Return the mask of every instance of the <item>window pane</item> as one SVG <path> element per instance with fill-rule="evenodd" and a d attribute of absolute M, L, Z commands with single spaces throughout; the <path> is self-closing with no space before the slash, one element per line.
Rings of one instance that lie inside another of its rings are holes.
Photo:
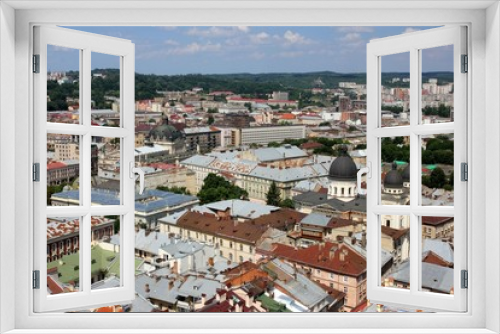
<path fill-rule="evenodd" d="M 49 133 L 47 137 L 47 206 L 66 206 L 79 205 L 80 150 L 80 136 L 76 135 L 55 134 Z"/>
<path fill-rule="evenodd" d="M 381 127 L 392 126 L 396 126 L 409 125 L 410 86 L 410 55 L 408 51 L 404 53 L 382 56 L 381 59 Z"/>
<path fill-rule="evenodd" d="M 453 134 L 444 134 L 440 135 L 421 136 L 422 150 L 422 205 L 437 206 L 453 206 L 454 202 L 454 138 Z"/>
<path fill-rule="evenodd" d="M 410 195 L 409 189 L 410 185 L 410 172 L 409 168 L 410 152 L 410 145 L 409 137 L 386 137 L 381 139 L 381 157 L 382 161 L 381 172 L 381 205 L 409 205 Z"/>
<path fill-rule="evenodd" d="M 422 220 L 422 281 L 421 290 L 439 293 L 449 294 L 453 294 L 454 266 L 454 217 L 441 217 L 423 216 Z"/>
<path fill-rule="evenodd" d="M 454 79 L 453 68 L 454 64 L 453 53 L 453 45 L 445 46 L 421 50 L 422 76 L 421 106 L 422 110 L 422 124 L 440 123 L 453 121 L 453 107 Z"/>
<path fill-rule="evenodd" d="M 100 137 L 93 136 L 92 139 L 91 167 L 92 179 L 92 205 L 121 205 L 121 153 L 120 148 L 121 142 L 120 138 Z"/>
<path fill-rule="evenodd" d="M 120 57 L 100 53 L 92 52 L 92 56 L 91 103 L 91 110 L 92 125 L 97 126 L 111 126 L 116 127 L 120 126 Z M 94 64 L 100 64 L 101 68 L 97 68 Z"/>
<path fill-rule="evenodd" d="M 409 289 L 410 283 L 410 268 L 409 264 L 410 240 L 410 231 L 409 227 L 410 217 L 406 215 L 383 215 L 380 217 L 381 235 L 381 285 L 387 287 L 402 288 Z"/>
<path fill-rule="evenodd" d="M 120 224 L 121 216 L 93 216 L 91 220 L 91 276 L 92 290 L 120 287 Z"/>
<path fill-rule="evenodd" d="M 80 239 L 80 218 L 76 217 L 72 218 L 64 218 L 52 217 L 47 219 L 47 283 L 48 293 L 52 295 L 63 293 L 77 292 L 79 289 L 79 284 L 80 278 L 79 274 L 80 256 L 79 249 Z"/>
<path fill-rule="evenodd" d="M 80 50 L 58 46 L 47 45 L 47 122 L 58 123 L 79 124 L 79 104 L 80 100 L 79 87 Z"/>

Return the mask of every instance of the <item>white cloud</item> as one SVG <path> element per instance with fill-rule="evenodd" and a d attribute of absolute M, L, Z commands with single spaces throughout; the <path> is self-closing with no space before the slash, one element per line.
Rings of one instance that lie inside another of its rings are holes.
<path fill-rule="evenodd" d="M 418 31 L 421 29 L 411 28 L 413 27 L 409 27 L 405 29 L 402 33 L 402 34 L 414 32 Z"/>
<path fill-rule="evenodd" d="M 208 44 L 200 44 L 195 42 L 184 46 L 181 46 L 167 50 L 166 53 L 168 55 L 181 55 L 194 54 L 202 52 L 216 52 L 221 50 L 221 45 L 220 43 L 216 44 L 206 43 Z"/>
<path fill-rule="evenodd" d="M 298 33 L 295 33 L 289 30 L 288 30 L 284 33 L 283 37 L 285 40 L 287 44 L 308 44 L 312 42 L 303 36 Z"/>
<path fill-rule="evenodd" d="M 347 26 L 343 27 L 336 27 L 337 31 L 341 32 L 345 32 L 347 33 L 351 32 L 360 33 L 370 33 L 374 31 L 373 27 L 363 26 Z"/>
<path fill-rule="evenodd" d="M 356 32 L 351 32 L 344 35 L 344 36 L 340 38 L 341 41 L 353 43 L 351 42 L 357 42 L 361 40 L 362 39 L 360 34 Z"/>
<path fill-rule="evenodd" d="M 256 34 L 250 35 L 250 41 L 254 44 L 262 44 L 268 42 L 270 38 L 270 35 L 265 32 L 261 32 Z"/>
<path fill-rule="evenodd" d="M 250 30 L 251 29 L 247 26 L 237 26 L 239 27 L 235 27 L 240 31 L 246 33 L 248 33 Z"/>
<path fill-rule="evenodd" d="M 239 33 L 245 33 L 249 31 L 248 27 L 241 26 L 235 27 L 214 27 L 216 26 L 205 29 L 201 29 L 197 27 L 193 27 L 186 32 L 187 35 L 201 37 L 230 37 L 235 35 Z"/>
<path fill-rule="evenodd" d="M 176 46 L 180 44 L 180 43 L 174 40 L 170 39 L 169 39 L 165 41 L 164 44 L 169 45 L 171 45 Z"/>

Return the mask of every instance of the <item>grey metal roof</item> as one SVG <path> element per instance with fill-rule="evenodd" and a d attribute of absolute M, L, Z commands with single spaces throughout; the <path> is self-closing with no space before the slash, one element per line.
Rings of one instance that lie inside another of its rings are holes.
<path fill-rule="evenodd" d="M 138 193 L 135 194 L 135 210 L 141 212 L 147 213 L 173 207 L 185 205 L 189 205 L 191 202 L 198 201 L 197 197 L 188 195 L 177 194 L 153 189 L 146 189 L 142 195 Z M 91 200 L 94 205 L 120 205 L 120 192 L 110 189 L 93 188 L 91 191 Z M 54 199 L 79 201 L 79 189 L 57 193 L 52 195 Z"/>
<path fill-rule="evenodd" d="M 423 242 L 422 252 L 432 251 L 446 261 L 454 264 L 454 252 L 451 246 L 448 242 L 444 242 L 438 239 L 433 239 L 425 238 Z"/>
<path fill-rule="evenodd" d="M 328 294 L 319 286 L 304 275 L 297 273 L 297 278 L 286 281 L 288 282 L 279 281 L 279 285 L 285 289 L 288 293 L 304 305 L 310 308 L 314 307 L 314 306 L 327 298 Z M 275 258 L 271 263 L 271 271 L 273 267 L 278 269 L 293 277 L 294 271 L 295 271 L 293 267 Z"/>
<path fill-rule="evenodd" d="M 261 148 L 253 150 L 254 154 L 260 162 L 274 161 L 292 158 L 308 157 L 307 153 L 296 146 L 290 145 L 286 145 L 275 148 Z"/>
<path fill-rule="evenodd" d="M 188 276 L 186 280 L 178 290 L 178 294 L 182 296 L 191 296 L 201 298 L 201 294 L 205 294 L 207 299 L 211 298 L 216 294 L 216 290 L 223 287 L 222 283 L 218 281 L 195 277 L 196 276 Z"/>
<path fill-rule="evenodd" d="M 300 194 L 292 198 L 295 201 L 310 206 L 326 205 L 330 206 L 334 210 L 343 212 L 348 211 L 366 212 L 366 196 L 360 195 L 352 200 L 345 202 L 335 198 L 329 199 L 327 195 L 315 192 L 305 192 L 307 193 Z"/>
<path fill-rule="evenodd" d="M 191 165 L 202 167 L 208 167 L 216 158 L 212 156 L 196 155 L 182 161 L 182 164 L 186 164 Z"/>
<path fill-rule="evenodd" d="M 153 311 L 153 310 L 157 308 L 150 302 L 146 299 L 140 295 L 136 293 L 136 297 L 135 298 L 130 306 L 130 312 L 139 313 L 149 313 Z"/>
<path fill-rule="evenodd" d="M 451 289 L 453 286 L 453 277 L 454 269 L 433 264 L 422 262 L 422 287 L 436 291 L 449 294 Z M 405 261 L 390 275 L 397 281 L 409 283 L 410 277 L 410 261 Z"/>
<path fill-rule="evenodd" d="M 307 165 L 307 166 L 282 169 L 257 166 L 249 173 L 249 175 L 279 182 L 285 182 L 298 181 L 311 178 L 315 178 L 325 176 L 329 173 L 319 165 Z"/>
<path fill-rule="evenodd" d="M 328 217 L 327 215 L 320 213 L 311 213 L 303 218 L 300 223 L 311 225 L 326 227 L 332 218 L 333 217 Z"/>
<path fill-rule="evenodd" d="M 171 225 L 176 225 L 178 220 L 187 210 L 181 210 L 183 211 L 176 212 L 169 215 L 165 217 L 158 219 L 158 223 L 165 223 Z M 199 207 L 197 206 L 192 209 Z"/>
<path fill-rule="evenodd" d="M 120 287 L 120 278 L 116 277 L 117 276 L 114 276 L 107 278 L 104 280 L 98 281 L 94 283 L 91 285 L 91 289 L 94 290 L 104 289 L 111 288 Z"/>
<path fill-rule="evenodd" d="M 261 204 L 248 201 L 241 200 L 235 199 L 237 200 L 228 200 L 210 203 L 203 206 L 214 211 L 224 211 L 230 208 L 232 217 L 240 217 L 250 219 L 254 219 L 272 212 L 279 210 L 279 207 Z"/>
<path fill-rule="evenodd" d="M 158 255 L 158 250 L 171 242 L 167 235 L 157 232 L 152 232 L 146 235 L 146 231 L 144 229 L 140 229 L 135 235 L 135 248 L 141 250 L 154 254 Z M 111 244 L 120 245 L 120 237 L 119 233 L 111 236 L 110 241 Z"/>

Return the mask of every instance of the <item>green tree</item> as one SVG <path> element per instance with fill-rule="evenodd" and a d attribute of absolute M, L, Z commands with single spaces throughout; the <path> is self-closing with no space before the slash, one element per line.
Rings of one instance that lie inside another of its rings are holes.
<path fill-rule="evenodd" d="M 207 123 L 209 124 L 207 125 L 212 125 L 214 122 L 215 121 L 213 116 L 209 116 L 208 119 Z"/>
<path fill-rule="evenodd" d="M 228 181 L 222 177 L 212 173 L 210 173 L 205 179 L 202 187 L 197 196 L 199 199 L 201 204 L 205 204 L 222 200 L 237 199 L 242 199 L 248 197 L 247 191 L 239 187 L 232 184 Z"/>
<path fill-rule="evenodd" d="M 295 204 L 293 200 L 289 198 L 287 198 L 281 201 L 279 206 L 281 207 L 294 209 L 295 208 Z"/>
<path fill-rule="evenodd" d="M 249 102 L 245 103 L 244 102 L 244 106 L 251 112 L 252 112 L 252 104 Z"/>
<path fill-rule="evenodd" d="M 446 177 L 444 172 L 441 168 L 437 167 L 431 172 L 430 177 L 430 184 L 432 188 L 443 188 L 446 182 Z"/>
<path fill-rule="evenodd" d="M 157 190 L 165 191 L 174 193 L 179 194 L 191 195 L 189 191 L 188 191 L 186 187 L 181 187 L 175 186 L 171 187 L 165 186 L 157 186 Z"/>
<path fill-rule="evenodd" d="M 267 195 L 267 203 L 268 205 L 279 206 L 281 202 L 280 193 L 280 192 L 275 182 L 273 181 L 270 186 Z"/>
<path fill-rule="evenodd" d="M 269 142 L 267 146 L 270 147 L 280 147 L 281 145 L 280 143 L 276 142 L 272 141 L 274 142 Z"/>

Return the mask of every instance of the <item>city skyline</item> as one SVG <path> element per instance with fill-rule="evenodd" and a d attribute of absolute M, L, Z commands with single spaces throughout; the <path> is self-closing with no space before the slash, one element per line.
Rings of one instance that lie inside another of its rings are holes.
<path fill-rule="evenodd" d="M 143 74 L 174 75 L 193 74 L 266 73 L 331 71 L 342 73 L 366 73 L 366 45 L 371 39 L 380 38 L 431 28 L 433 27 L 308 27 L 261 27 L 235 26 L 233 27 L 67 27 L 73 29 L 131 40 L 136 46 L 136 72 Z M 427 72 L 452 70 L 451 55 L 452 47 L 442 47 L 423 54 L 423 70 Z M 48 71 L 57 71 L 78 70 L 78 63 L 76 55 L 68 57 L 69 52 L 49 52 L 48 63 Z M 112 56 L 97 54 L 92 58 L 92 68 L 116 68 L 117 60 Z M 391 61 L 390 65 L 384 67 L 384 72 L 405 72 L 409 70 L 407 61 Z M 56 50 L 68 50 L 56 47 Z"/>

